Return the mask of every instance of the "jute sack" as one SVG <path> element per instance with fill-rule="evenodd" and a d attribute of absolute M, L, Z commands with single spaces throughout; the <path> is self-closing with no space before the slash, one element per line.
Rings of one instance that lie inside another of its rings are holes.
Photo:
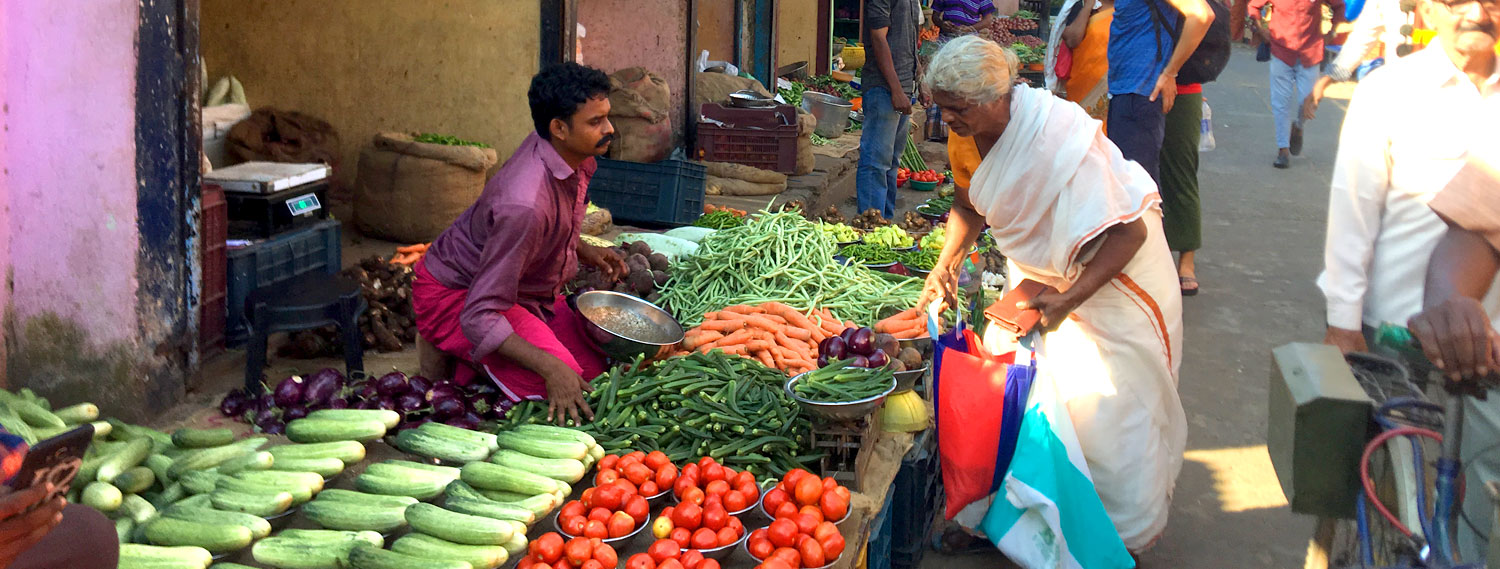
<path fill-rule="evenodd" d="M 610 76 L 611 86 L 609 97 L 611 106 L 609 118 L 616 130 L 617 139 L 610 147 L 609 155 L 611 159 L 648 163 L 664 160 L 671 154 L 673 133 L 670 118 L 670 90 L 665 80 L 640 67 L 623 69 Z"/>
<path fill-rule="evenodd" d="M 705 194 L 710 195 L 753 196 L 775 195 L 783 192 L 787 186 L 785 181 L 778 183 L 759 183 L 733 178 L 724 178 L 711 175 L 707 175 L 705 185 Z"/>
<path fill-rule="evenodd" d="M 781 173 L 739 164 L 720 162 L 704 162 L 707 175 L 723 178 L 729 178 L 764 184 L 786 184 L 787 176 Z"/>
<path fill-rule="evenodd" d="M 807 174 L 813 171 L 816 165 L 811 136 L 816 125 L 816 118 L 808 112 L 798 110 L 798 119 L 797 158 L 794 174 L 799 175 Z"/>
<path fill-rule="evenodd" d="M 358 166 L 354 205 L 355 222 L 363 234 L 403 243 L 428 243 L 443 231 L 480 196 L 484 188 L 486 171 L 498 162 L 495 149 L 469 146 L 453 146 L 415 142 L 411 135 L 403 133 L 380 133 L 375 136 L 371 146 L 362 150 Z"/>

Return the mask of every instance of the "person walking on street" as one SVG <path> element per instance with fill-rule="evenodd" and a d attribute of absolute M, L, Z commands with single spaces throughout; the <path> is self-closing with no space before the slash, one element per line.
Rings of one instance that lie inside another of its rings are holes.
<path fill-rule="evenodd" d="M 1344 0 L 1251 0 L 1248 6 L 1251 24 L 1256 35 L 1263 41 L 1269 43 L 1272 56 L 1269 66 L 1270 93 L 1278 152 L 1272 166 L 1279 169 L 1289 168 L 1291 156 L 1300 155 L 1303 143 L 1301 103 L 1311 94 L 1324 54 L 1323 7 L 1331 8 L 1334 26 L 1343 20 Z M 1268 6 L 1273 10 L 1268 22 L 1264 11 Z"/>
<path fill-rule="evenodd" d="M 1160 160 L 1164 136 L 1166 114 L 1171 111 L 1176 101 L 1178 72 L 1198 47 L 1215 16 L 1205 0 L 1116 0 L 1108 45 L 1108 82 L 1109 90 L 1108 137 L 1119 147 L 1125 158 L 1139 163 L 1159 185 L 1161 181 Z M 1181 33 L 1174 43 L 1173 35 L 1162 20 L 1174 21 L 1173 14 L 1181 14 Z"/>
<path fill-rule="evenodd" d="M 905 147 L 916 84 L 918 37 L 918 24 L 921 17 L 921 8 L 917 0 L 867 0 L 864 4 L 864 35 L 869 56 L 862 74 L 864 125 L 861 133 L 859 162 L 856 175 L 857 206 L 860 213 L 874 209 L 887 219 L 894 219 L 897 196 L 897 173 L 896 160 Z"/>
<path fill-rule="evenodd" d="M 1177 95 L 1171 111 L 1166 114 L 1163 145 L 1160 155 L 1160 191 L 1162 202 L 1164 231 L 1170 249 L 1178 255 L 1177 266 L 1181 295 L 1194 297 L 1199 291 L 1199 283 L 1196 277 L 1195 254 L 1202 244 L 1202 226 L 1199 193 L 1198 172 L 1203 100 L 1202 84 L 1177 84 Z"/>

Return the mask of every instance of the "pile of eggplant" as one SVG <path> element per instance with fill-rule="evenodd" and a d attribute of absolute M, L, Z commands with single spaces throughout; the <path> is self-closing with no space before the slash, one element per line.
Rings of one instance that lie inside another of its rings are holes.
<path fill-rule="evenodd" d="M 889 367 L 898 372 L 920 368 L 922 364 L 921 352 L 913 348 L 901 348 L 898 340 L 890 334 L 876 333 L 869 327 L 850 327 L 842 331 L 839 335 L 826 338 L 818 346 L 818 367 L 826 367 L 830 362 L 847 359 L 855 360 L 849 365 L 854 367 L 871 368 Z"/>
<path fill-rule="evenodd" d="M 402 414 L 400 429 L 413 428 L 427 422 L 438 422 L 469 429 L 477 429 L 482 421 L 497 419 L 504 415 L 499 403 L 504 399 L 497 388 L 485 381 L 467 386 L 460 386 L 447 380 L 433 380 L 396 371 L 374 378 L 359 376 L 351 380 L 334 368 L 325 368 L 305 377 L 293 375 L 282 380 L 266 393 L 254 394 L 238 389 L 226 394 L 218 408 L 224 416 L 238 418 L 255 426 L 258 431 L 270 434 L 282 434 L 286 422 L 304 417 L 313 410 L 350 408 L 394 410 Z"/>

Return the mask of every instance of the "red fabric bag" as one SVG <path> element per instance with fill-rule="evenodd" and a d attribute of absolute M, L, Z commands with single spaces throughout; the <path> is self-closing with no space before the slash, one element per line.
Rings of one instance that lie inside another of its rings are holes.
<path fill-rule="evenodd" d="M 1014 365 L 1015 352 L 994 356 L 984 349 L 975 333 L 965 329 L 959 334 L 946 334 L 938 337 L 937 374 L 935 390 L 938 444 L 946 501 L 946 518 L 951 519 L 968 505 L 993 493 L 1003 480 L 1015 448 L 1015 437 L 1034 369 L 1032 365 Z"/>

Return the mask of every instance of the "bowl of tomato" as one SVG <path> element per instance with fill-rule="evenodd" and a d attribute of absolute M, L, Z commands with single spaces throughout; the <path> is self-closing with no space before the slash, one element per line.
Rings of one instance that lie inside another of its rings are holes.
<path fill-rule="evenodd" d="M 851 492 L 831 478 L 821 478 L 802 469 L 795 469 L 787 473 L 778 484 L 763 493 L 760 504 L 760 510 L 769 519 L 791 518 L 795 523 L 804 515 L 810 518 L 814 524 L 829 521 L 837 525 L 849 519 Z"/>
<path fill-rule="evenodd" d="M 637 488 L 628 480 L 620 478 L 586 490 L 582 494 L 580 499 L 567 502 L 552 516 L 554 526 L 560 534 L 570 539 L 576 537 L 597 538 L 618 548 L 633 543 L 635 537 L 649 525 L 651 507 L 646 497 L 639 494 Z"/>
<path fill-rule="evenodd" d="M 741 472 L 720 464 L 710 457 L 704 457 L 697 462 L 685 465 L 673 486 L 674 505 L 691 502 L 703 507 L 718 503 L 733 517 L 749 511 L 755 507 L 763 493 L 753 474 L 747 471 Z"/>
<path fill-rule="evenodd" d="M 832 566 L 839 559 L 845 548 L 845 540 L 838 527 L 831 522 L 824 522 L 814 527 L 811 532 L 804 532 L 793 522 L 784 519 L 775 521 L 769 526 L 752 531 L 744 541 L 743 548 L 746 554 L 755 561 L 759 569 L 780 569 L 787 568 L 820 569 Z"/>
<path fill-rule="evenodd" d="M 657 538 L 674 541 L 685 551 L 695 551 L 705 558 L 724 560 L 747 535 L 746 529 L 739 518 L 730 514 L 719 504 L 711 504 L 706 507 L 700 507 L 696 504 L 689 502 L 665 508 L 653 523 L 652 535 Z"/>

